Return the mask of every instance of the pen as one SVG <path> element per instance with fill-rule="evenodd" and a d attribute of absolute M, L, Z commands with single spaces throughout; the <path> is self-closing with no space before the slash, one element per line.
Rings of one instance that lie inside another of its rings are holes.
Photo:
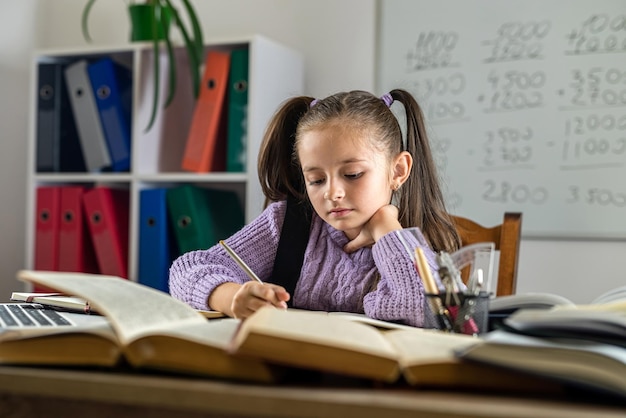
<path fill-rule="evenodd" d="M 418 247 L 415 250 L 415 261 L 418 272 L 422 278 L 427 295 L 427 297 L 433 311 L 437 316 L 443 329 L 451 332 L 453 329 L 452 323 L 449 314 L 443 305 L 439 295 L 439 290 L 432 274 L 422 248 Z"/>
<path fill-rule="evenodd" d="M 224 248 L 228 254 L 241 268 L 251 279 L 255 280 L 260 283 L 263 284 L 261 280 L 250 268 L 223 240 L 218 241 Z"/>

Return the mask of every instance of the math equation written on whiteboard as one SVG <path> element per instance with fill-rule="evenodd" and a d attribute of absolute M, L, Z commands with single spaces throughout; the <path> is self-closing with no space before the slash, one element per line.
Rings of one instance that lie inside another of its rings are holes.
<path fill-rule="evenodd" d="M 530 7 L 522 13 L 504 8 L 500 2 L 491 19 L 471 18 L 472 11 L 461 11 L 448 19 L 430 19 L 424 8 L 414 24 L 389 29 L 392 11 L 384 11 L 383 31 L 400 31 L 382 36 L 383 63 L 379 68 L 379 87 L 385 91 L 399 86 L 412 92 L 422 107 L 428 125 L 433 152 L 443 180 L 449 210 L 491 225 L 501 220 L 503 211 L 523 211 L 525 235 L 533 236 L 626 237 L 626 7 L 620 14 L 586 7 L 568 14 L 566 19 L 541 7 Z M 395 19 L 407 19 L 406 12 Z"/>

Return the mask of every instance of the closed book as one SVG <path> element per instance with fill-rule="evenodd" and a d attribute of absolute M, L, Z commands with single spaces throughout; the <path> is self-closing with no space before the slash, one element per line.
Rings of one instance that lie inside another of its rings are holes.
<path fill-rule="evenodd" d="M 72 111 L 70 107 L 68 92 L 63 72 L 66 64 L 62 62 L 42 62 L 37 65 L 37 98 L 36 131 L 36 167 L 38 172 L 85 172 L 85 164 Z"/>
<path fill-rule="evenodd" d="M 184 185 L 168 189 L 167 200 L 168 211 L 179 254 L 194 250 L 208 248 L 216 244 L 220 239 L 224 239 L 231 235 L 243 226 L 244 218 L 242 206 L 236 193 L 228 190 L 208 189 L 192 185 Z"/>
<path fill-rule="evenodd" d="M 87 170 L 91 173 L 110 169 L 111 161 L 95 99 L 87 70 L 88 60 L 80 60 L 67 66 L 64 71 L 71 107 L 76 125 Z"/>
<path fill-rule="evenodd" d="M 129 192 L 125 190 L 100 186 L 89 190 L 83 196 L 83 204 L 87 218 L 91 241 L 94 247 L 99 270 L 103 274 L 110 274 L 128 279 L 128 235 L 129 213 Z"/>
<path fill-rule="evenodd" d="M 225 103 L 230 62 L 230 54 L 217 51 L 208 51 L 205 61 L 205 68 L 199 95 L 194 108 L 192 119 L 183 156 L 182 165 L 183 170 L 195 172 L 205 172 L 224 171 L 226 167 L 226 118 Z"/>
<path fill-rule="evenodd" d="M 173 237 L 171 237 L 166 198 L 167 188 L 162 188 L 140 190 L 139 205 L 139 251 L 138 282 L 156 289 L 168 292 L 168 285 L 169 269 L 174 251 L 172 250 L 173 244 Z"/>
<path fill-rule="evenodd" d="M 107 146 L 111 162 L 111 170 L 115 172 L 129 171 L 130 167 L 131 153 L 131 118 L 132 96 L 132 73 L 129 69 L 107 57 L 88 65 L 87 69 Z"/>
<path fill-rule="evenodd" d="M 82 186 L 62 186 L 60 189 L 60 207 L 58 265 L 58 271 L 97 273 L 98 268 L 93 245 L 91 241 L 84 209 L 83 208 L 83 195 L 88 189 Z"/>
<path fill-rule="evenodd" d="M 246 47 L 245 49 L 236 49 L 231 52 L 231 61 L 227 94 L 228 94 L 227 131 L 227 139 L 226 170 L 230 172 L 246 172 L 247 129 L 248 95 L 248 83 L 249 51 Z"/>
<path fill-rule="evenodd" d="M 84 299 L 59 293 L 23 292 L 12 292 L 10 301 L 13 301 L 31 303 L 35 303 L 59 310 L 81 313 L 87 314 L 96 313 L 89 304 L 89 302 Z"/>

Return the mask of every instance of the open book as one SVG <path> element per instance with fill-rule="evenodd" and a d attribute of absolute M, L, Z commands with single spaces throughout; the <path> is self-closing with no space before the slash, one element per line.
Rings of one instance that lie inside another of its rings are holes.
<path fill-rule="evenodd" d="M 261 361 L 254 359 L 247 359 L 229 354 L 226 350 L 239 325 L 239 321 L 232 319 L 207 320 L 203 315 L 187 305 L 158 290 L 114 276 L 81 273 L 49 272 L 23 270 L 18 273 L 18 279 L 90 301 L 90 306 L 106 318 L 110 325 L 106 327 L 80 328 L 80 332 L 72 332 L 72 327 L 59 327 L 49 330 L 47 335 L 42 335 L 43 328 L 37 327 L 31 331 L 23 330 L 16 334 L 0 333 L 0 362 L 14 364 L 78 365 L 112 366 L 124 361 L 134 367 L 155 369 L 255 381 L 273 381 L 275 377 L 271 369 Z"/>
<path fill-rule="evenodd" d="M 386 328 L 383 321 L 360 320 L 358 315 L 330 315 L 326 313 L 291 309 L 285 310 L 263 307 L 243 322 L 229 347 L 231 353 L 264 359 L 269 363 L 321 371 L 391 383 L 402 379 L 410 385 L 422 387 L 458 387 L 497 390 L 536 390 L 553 391 L 558 390 L 554 385 L 526 376 L 508 372 L 495 367 L 481 366 L 459 360 L 454 353 L 480 343 L 479 338 L 461 334 L 455 334 L 391 324 Z"/>
<path fill-rule="evenodd" d="M 476 345 L 480 340 L 475 337 L 415 328 L 373 320 L 359 315 L 331 315 L 325 312 L 303 311 L 294 309 L 282 310 L 269 307 L 263 308 L 244 321 L 229 318 L 208 320 L 194 309 L 163 292 L 114 276 L 22 270 L 17 276 L 22 280 L 85 299 L 111 323 L 97 334 L 85 332 L 80 334 L 66 333 L 29 338 L 25 335 L 0 343 L 0 362 L 36 364 L 77 364 L 74 358 L 64 355 L 64 349 L 74 346 L 74 351 L 83 353 L 82 364 L 105 364 L 93 358 L 97 355 L 109 360 L 110 365 L 124 358 L 130 366 L 245 380 L 275 382 L 286 369 L 304 369 L 383 382 L 399 382 L 404 378 L 409 384 L 420 386 L 466 387 L 510 390 L 545 388 L 546 384 L 537 379 L 518 376 L 498 368 L 460 361 L 454 352 Z M 42 353 L 53 351 L 57 357 L 44 357 Z M 96 343 L 102 348 L 92 351 Z"/>

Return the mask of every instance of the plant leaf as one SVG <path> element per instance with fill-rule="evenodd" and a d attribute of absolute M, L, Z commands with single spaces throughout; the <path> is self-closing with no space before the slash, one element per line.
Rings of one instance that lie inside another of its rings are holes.
<path fill-rule="evenodd" d="M 193 42 L 195 46 L 196 50 L 196 55 L 200 63 L 203 55 L 204 48 L 203 35 L 202 30 L 195 11 L 189 0 L 183 0 L 183 3 L 187 11 L 192 26 L 193 32 Z"/>
<path fill-rule="evenodd" d="M 163 107 L 168 107 L 173 100 L 177 86 L 177 72 L 176 57 L 171 41 L 167 35 L 164 40 L 166 45 L 167 49 L 169 68 L 169 90 L 167 99 Z M 160 19 L 160 23 L 164 31 L 165 29 L 165 23 Z"/>
<path fill-rule="evenodd" d="M 89 42 L 93 41 L 92 40 L 89 33 L 88 28 L 88 17 L 91 10 L 96 0 L 88 0 L 83 10 L 81 18 L 81 22 L 82 32 L 85 39 Z"/>
<path fill-rule="evenodd" d="M 154 94 L 150 119 L 148 125 L 145 130 L 146 133 L 151 129 L 156 119 L 156 115 L 158 111 L 158 106 L 160 94 L 160 53 L 156 15 L 161 12 L 159 5 L 155 4 L 155 19 L 152 20 L 151 25 L 153 44 L 153 88 Z"/>
<path fill-rule="evenodd" d="M 189 34 L 180 17 L 176 9 L 174 9 L 170 0 L 164 0 L 172 9 L 173 18 L 174 22 L 181 32 L 190 61 L 189 66 L 189 70 L 191 75 L 194 95 L 197 99 L 199 95 L 200 87 L 200 56 L 197 55 L 198 48 L 194 40 L 189 37 Z"/>
<path fill-rule="evenodd" d="M 154 70 L 153 75 L 153 80 L 154 94 L 152 106 L 150 119 L 148 124 L 144 131 L 144 132 L 148 132 L 152 127 L 155 121 L 158 108 L 159 99 L 160 93 L 160 65 L 159 42 L 156 37 L 153 41 L 153 66 Z"/>

